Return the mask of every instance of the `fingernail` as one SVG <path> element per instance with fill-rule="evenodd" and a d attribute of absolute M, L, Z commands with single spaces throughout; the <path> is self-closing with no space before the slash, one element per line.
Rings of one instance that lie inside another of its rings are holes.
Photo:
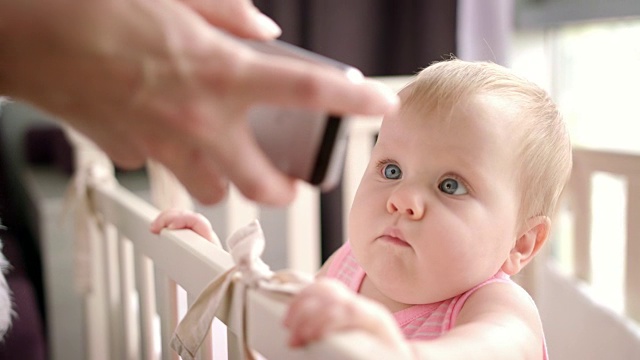
<path fill-rule="evenodd" d="M 263 13 L 257 12 L 256 15 L 256 21 L 261 32 L 267 37 L 271 38 L 275 38 L 281 35 L 282 31 L 280 27 L 270 18 Z"/>
<path fill-rule="evenodd" d="M 346 72 L 346 77 L 351 81 L 355 83 L 359 83 L 364 82 L 365 78 L 361 71 L 358 70 L 354 68 L 349 68 Z"/>

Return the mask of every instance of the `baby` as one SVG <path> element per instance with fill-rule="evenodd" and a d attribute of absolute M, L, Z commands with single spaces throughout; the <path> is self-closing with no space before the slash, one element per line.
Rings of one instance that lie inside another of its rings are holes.
<path fill-rule="evenodd" d="M 399 93 L 403 105 L 399 112 L 384 119 L 369 163 L 358 188 L 349 217 L 348 241 L 322 266 L 316 281 L 293 299 L 283 324 L 291 330 L 290 346 L 302 346 L 335 332 L 357 329 L 370 333 L 398 354 L 397 359 L 547 359 L 543 332 L 536 306 L 527 293 L 510 279 L 532 260 L 548 238 L 553 212 L 571 171 L 571 146 L 568 134 L 555 104 L 542 89 L 495 64 L 451 60 L 433 64 L 422 71 Z M 158 233 L 162 227 L 190 227 L 207 237 L 210 227 L 200 215 L 170 212 L 160 216 L 151 229 Z"/>

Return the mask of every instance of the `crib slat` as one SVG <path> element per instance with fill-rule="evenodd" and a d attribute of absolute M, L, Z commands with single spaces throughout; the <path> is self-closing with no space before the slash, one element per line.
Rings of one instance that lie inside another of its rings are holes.
<path fill-rule="evenodd" d="M 162 359 L 167 360 L 178 360 L 179 358 L 176 353 L 169 348 L 169 344 L 174 330 L 177 325 L 178 316 L 177 311 L 177 286 L 175 282 L 167 277 L 164 272 L 156 267 L 155 271 L 156 301 L 157 308 L 160 322 L 160 339 Z"/>
<path fill-rule="evenodd" d="M 125 349 L 125 338 L 122 329 L 124 328 L 123 317 L 123 305 L 121 301 L 120 283 L 121 263 L 118 251 L 119 236 L 115 227 L 109 225 L 105 227 L 104 254 L 105 258 L 107 279 L 107 293 L 109 301 L 108 317 L 109 325 L 109 337 L 110 343 L 115 355 L 119 358 L 125 358 L 126 354 Z"/>
<path fill-rule="evenodd" d="M 122 320 L 121 318 L 122 327 L 120 330 L 124 338 L 123 348 L 125 356 L 124 359 L 132 359 L 130 360 L 140 359 L 140 340 L 138 316 L 139 302 L 138 294 L 135 290 L 134 280 L 135 274 L 133 247 L 130 241 L 125 238 L 120 238 L 118 242 L 118 250 L 120 261 L 119 281 L 120 289 L 120 301 L 122 308 Z"/>
<path fill-rule="evenodd" d="M 574 164 L 572 172 L 570 186 L 572 191 L 571 195 L 572 207 L 574 214 L 574 232 L 575 236 L 574 247 L 574 267 L 576 277 L 590 283 L 591 279 L 591 202 L 592 177 L 593 169 L 589 167 L 589 153 L 579 153 L 574 153 Z"/>
<path fill-rule="evenodd" d="M 142 359 L 151 360 L 159 360 L 161 350 L 159 328 L 159 319 L 157 314 L 155 298 L 155 285 L 153 263 L 149 258 L 141 254 L 136 249 L 135 253 L 136 259 L 136 286 L 138 290 L 140 298 L 140 332 L 142 345 L 141 347 Z"/>
<path fill-rule="evenodd" d="M 320 193 L 318 189 L 306 184 L 299 182 L 297 188 L 297 196 L 295 201 L 287 208 L 285 216 L 286 222 L 286 237 L 287 261 L 286 268 L 308 273 L 313 274 L 320 268 L 320 261 L 321 257 L 320 250 Z"/>
<path fill-rule="evenodd" d="M 640 225 L 640 176 L 628 177 L 627 206 L 627 225 L 626 248 L 625 295 L 625 306 L 627 314 L 633 319 L 640 322 Z"/>
<path fill-rule="evenodd" d="M 85 315 L 87 319 L 87 324 L 91 324 L 86 328 L 87 334 L 87 358 L 91 360 L 110 359 L 112 354 L 109 342 L 109 320 L 108 313 L 109 305 L 107 288 L 108 284 L 106 272 L 105 260 L 105 256 L 93 256 L 91 263 L 91 273 L 92 279 L 91 284 L 92 288 L 90 293 L 86 297 Z M 102 252 L 104 244 L 101 239 L 93 238 L 89 237 L 94 254 L 98 251 Z"/>

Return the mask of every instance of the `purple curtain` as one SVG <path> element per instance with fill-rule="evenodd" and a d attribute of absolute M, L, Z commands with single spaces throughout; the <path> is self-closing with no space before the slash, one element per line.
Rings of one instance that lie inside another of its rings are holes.
<path fill-rule="evenodd" d="M 413 74 L 433 61 L 456 51 L 456 1 L 446 0 L 314 0 L 258 0 L 254 3 L 264 12 L 275 20 L 283 29 L 282 40 L 286 41 L 336 59 L 359 68 L 366 76 L 397 75 Z"/>

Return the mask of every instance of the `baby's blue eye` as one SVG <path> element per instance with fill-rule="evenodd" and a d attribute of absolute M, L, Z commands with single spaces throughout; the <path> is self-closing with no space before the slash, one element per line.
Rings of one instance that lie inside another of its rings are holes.
<path fill-rule="evenodd" d="M 401 178 L 402 172 L 398 165 L 393 164 L 389 164 L 383 167 L 383 176 L 388 179 L 397 179 Z"/>
<path fill-rule="evenodd" d="M 445 178 L 437 187 L 443 192 L 450 195 L 463 195 L 468 193 L 468 191 L 464 185 L 456 179 L 450 178 Z"/>

